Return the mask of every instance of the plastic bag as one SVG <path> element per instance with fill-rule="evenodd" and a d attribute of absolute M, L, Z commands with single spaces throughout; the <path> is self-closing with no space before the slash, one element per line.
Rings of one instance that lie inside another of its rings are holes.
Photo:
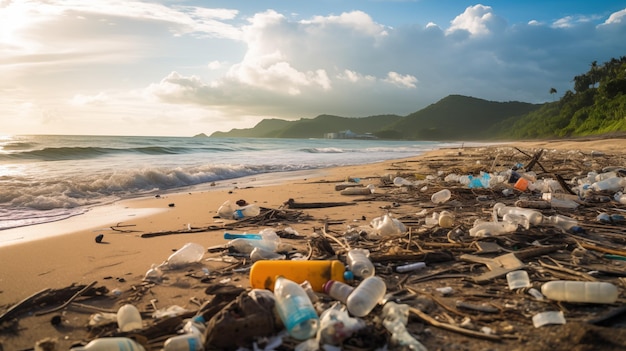
<path fill-rule="evenodd" d="M 346 309 L 338 302 L 333 305 L 322 313 L 320 317 L 320 325 L 316 338 L 320 344 L 339 345 L 346 339 L 350 337 L 354 333 L 366 326 L 366 324 L 362 319 L 350 317 Z"/>
<path fill-rule="evenodd" d="M 396 219 L 392 218 L 390 214 L 385 214 L 384 216 L 375 218 L 371 221 L 371 225 L 376 231 L 378 235 L 383 236 L 399 236 L 407 231 L 406 227 L 403 223 Z"/>

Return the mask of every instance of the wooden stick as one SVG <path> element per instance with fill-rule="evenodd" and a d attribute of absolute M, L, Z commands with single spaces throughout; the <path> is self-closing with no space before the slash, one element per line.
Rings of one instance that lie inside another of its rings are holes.
<path fill-rule="evenodd" d="M 51 290 L 50 288 L 46 288 L 33 294 L 22 300 L 16 304 L 14 305 L 1 315 L 0 316 L 0 324 L 3 322 L 18 309 L 24 305 L 30 302 L 38 297 L 47 293 Z"/>
<path fill-rule="evenodd" d="M 61 305 L 57 307 L 35 313 L 35 316 L 39 316 L 54 312 L 62 309 L 66 307 L 75 299 L 84 293 L 89 289 L 93 287 L 97 282 L 98 281 L 93 281 L 82 289 L 74 294 L 71 298 Z"/>
<path fill-rule="evenodd" d="M 409 311 L 417 315 L 421 319 L 430 324 L 436 327 L 459 333 L 467 336 L 479 338 L 488 340 L 493 341 L 500 341 L 501 337 L 497 335 L 487 334 L 463 328 L 450 324 L 441 322 L 433 318 L 427 314 L 418 309 L 413 307 L 409 307 Z"/>

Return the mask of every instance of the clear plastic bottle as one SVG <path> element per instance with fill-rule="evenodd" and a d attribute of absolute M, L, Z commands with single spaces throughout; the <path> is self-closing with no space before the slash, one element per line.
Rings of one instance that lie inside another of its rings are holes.
<path fill-rule="evenodd" d="M 450 190 L 446 189 L 444 189 L 432 194 L 431 199 L 432 202 L 437 204 L 446 202 L 447 201 L 451 198 L 451 194 Z"/>
<path fill-rule="evenodd" d="M 116 314 L 117 322 L 119 328 L 122 332 L 126 332 L 135 330 L 140 329 L 143 327 L 141 314 L 138 309 L 134 305 L 130 304 L 125 304 L 119 308 Z"/>
<path fill-rule="evenodd" d="M 204 344 L 200 335 L 190 333 L 179 335 L 168 338 L 165 342 L 163 346 L 163 351 L 200 351 L 204 350 Z"/>
<path fill-rule="evenodd" d="M 375 273 L 375 269 L 372 263 L 369 258 L 369 250 L 365 249 L 350 249 L 347 254 L 347 263 L 351 272 L 353 272 L 354 276 L 362 279 L 373 276 Z"/>
<path fill-rule="evenodd" d="M 502 217 L 506 214 L 522 215 L 528 218 L 530 224 L 534 225 L 538 225 L 542 223 L 543 219 L 543 214 L 536 210 L 527 208 L 523 208 L 512 206 L 507 206 L 502 203 L 497 203 L 493 206 L 493 210 L 497 212 L 498 216 Z"/>
<path fill-rule="evenodd" d="M 253 249 L 257 247 L 265 250 L 275 252 L 281 242 L 280 238 L 274 230 L 270 228 L 265 228 L 259 232 L 258 236 L 254 238 L 251 237 L 251 235 L 248 237 L 238 237 L 228 242 L 228 246 L 232 247 L 239 252 L 246 253 L 251 253 Z"/>
<path fill-rule="evenodd" d="M 184 244 L 185 245 L 168 257 L 165 263 L 166 268 L 175 269 L 184 267 L 192 263 L 195 263 L 201 261 L 205 253 L 205 249 L 202 245 L 195 243 L 189 243 Z"/>
<path fill-rule="evenodd" d="M 596 183 L 591 184 L 590 188 L 596 191 L 612 191 L 616 192 L 624 189 L 626 178 L 618 177 L 609 178 L 599 181 L 594 182 Z"/>
<path fill-rule="evenodd" d="M 578 226 L 578 222 L 576 219 L 572 218 L 562 215 L 554 215 L 552 216 L 546 217 L 544 223 L 561 229 L 567 231 L 574 227 Z"/>
<path fill-rule="evenodd" d="M 370 276 L 362 281 L 348 297 L 346 303 L 348 311 L 353 315 L 359 317 L 365 317 L 382 299 L 386 292 L 386 285 L 383 279 L 376 276 Z"/>
<path fill-rule="evenodd" d="M 70 349 L 72 351 L 145 351 L 144 347 L 130 338 L 122 337 L 106 337 L 92 340 L 87 344 L 83 346 L 77 346 Z"/>
<path fill-rule="evenodd" d="M 324 292 L 336 300 L 346 304 L 349 296 L 354 290 L 354 287 L 345 283 L 333 280 L 329 280 L 324 286 Z"/>
<path fill-rule="evenodd" d="M 276 306 L 276 310 L 288 332 L 293 338 L 300 340 L 305 340 L 309 339 L 315 335 L 319 327 L 319 318 L 316 311 L 305 290 L 298 284 L 279 275 L 275 280 L 274 291 Z"/>
<path fill-rule="evenodd" d="M 542 294 L 546 297 L 553 300 L 560 301 L 586 303 L 591 303 L 610 304 L 615 302 L 619 296 L 618 288 L 613 284 L 606 282 L 572 281 L 565 281 L 561 280 L 548 282 L 542 285 L 541 290 Z"/>
<path fill-rule="evenodd" d="M 233 213 L 233 219 L 241 219 L 247 217 L 251 217 L 258 216 L 260 213 L 260 207 L 255 204 L 251 204 L 239 208 L 234 210 Z"/>

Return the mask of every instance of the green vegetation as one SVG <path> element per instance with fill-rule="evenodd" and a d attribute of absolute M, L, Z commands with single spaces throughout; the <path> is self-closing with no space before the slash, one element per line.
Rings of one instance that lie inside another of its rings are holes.
<path fill-rule="evenodd" d="M 613 59 L 602 65 L 593 62 L 589 71 L 585 74 L 574 77 L 574 92 L 568 90 L 559 101 L 545 104 L 539 109 L 519 119 L 512 119 L 499 124 L 493 134 L 504 137 L 517 139 L 538 138 L 571 137 L 607 134 L 626 131 L 626 56 L 619 59 Z"/>
<path fill-rule="evenodd" d="M 234 129 L 229 132 L 215 132 L 210 137 L 308 138 L 323 138 L 326 133 L 334 133 L 349 130 L 357 134 L 369 133 L 382 139 L 427 140 L 477 140 L 555 138 L 597 135 L 626 131 L 626 56 L 599 65 L 594 61 L 587 73 L 574 77 L 574 92 L 568 90 L 559 101 L 537 104 L 518 102 L 494 102 L 466 96 L 451 95 L 421 110 L 404 117 L 395 115 L 384 115 L 356 118 L 322 115 L 315 118 L 290 121 L 275 119 L 263 120 L 251 129 Z M 550 95 L 558 94 L 555 88 L 549 88 Z"/>

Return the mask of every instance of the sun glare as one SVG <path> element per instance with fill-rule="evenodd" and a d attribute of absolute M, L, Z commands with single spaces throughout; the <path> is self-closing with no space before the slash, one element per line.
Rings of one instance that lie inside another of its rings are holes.
<path fill-rule="evenodd" d="M 4 8 L 0 7 L 0 43 L 8 46 L 12 50 L 25 47 L 25 42 L 20 38 L 19 34 L 20 30 L 28 27 L 31 22 L 26 5 L 14 4 L 10 4 Z"/>

